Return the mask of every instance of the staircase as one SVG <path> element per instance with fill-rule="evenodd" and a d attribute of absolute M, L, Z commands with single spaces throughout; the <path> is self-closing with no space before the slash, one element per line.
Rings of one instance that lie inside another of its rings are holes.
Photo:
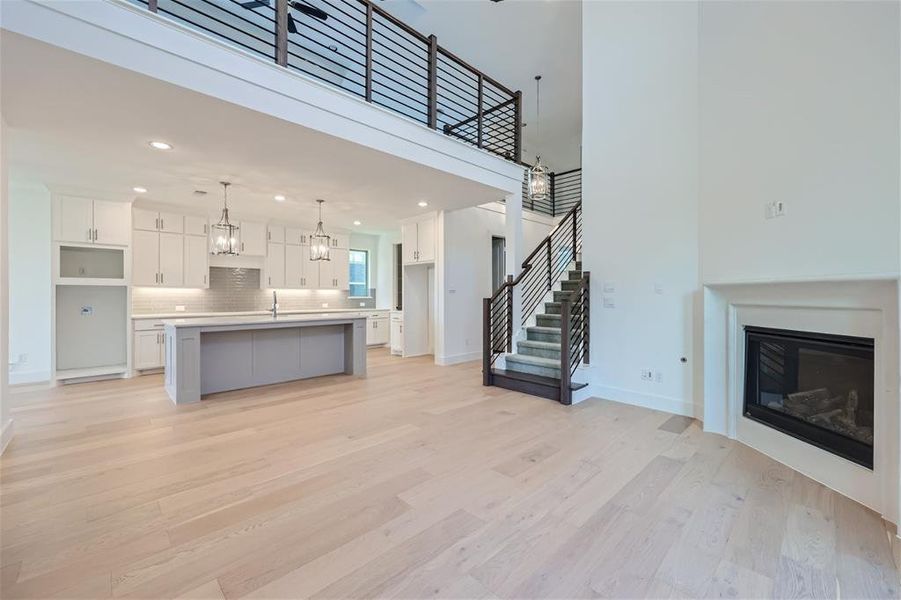
<path fill-rule="evenodd" d="M 493 296 L 484 300 L 483 383 L 544 397 L 571 405 L 573 392 L 588 384 L 571 382 L 578 365 L 589 362 L 589 291 L 590 273 L 582 271 L 581 261 L 577 259 L 581 251 L 581 204 L 577 204 L 523 263 L 523 270 L 517 278 L 509 277 Z M 522 306 L 522 321 L 524 325 L 515 337 L 515 353 L 512 320 L 514 298 L 518 295 Z"/>

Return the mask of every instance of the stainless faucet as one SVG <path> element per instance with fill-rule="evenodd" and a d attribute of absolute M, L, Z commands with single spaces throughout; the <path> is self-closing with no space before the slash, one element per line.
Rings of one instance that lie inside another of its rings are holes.
<path fill-rule="evenodd" d="M 273 319 L 277 319 L 278 315 L 278 309 L 277 294 L 275 290 L 273 290 L 273 301 L 272 306 L 269 310 L 272 314 Z"/>

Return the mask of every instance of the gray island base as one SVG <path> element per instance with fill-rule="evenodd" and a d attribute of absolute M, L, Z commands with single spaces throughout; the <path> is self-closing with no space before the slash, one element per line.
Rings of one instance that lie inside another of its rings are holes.
<path fill-rule="evenodd" d="M 165 322 L 165 387 L 173 403 L 180 404 L 198 402 L 202 396 L 213 393 L 336 374 L 345 374 L 361 377 L 366 376 L 366 316 L 343 317 L 339 314 L 286 315 L 278 318 L 256 316 L 174 320 Z"/>

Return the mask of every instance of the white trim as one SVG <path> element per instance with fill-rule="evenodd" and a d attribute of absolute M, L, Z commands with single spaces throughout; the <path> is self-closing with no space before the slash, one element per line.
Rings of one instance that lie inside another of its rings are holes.
<path fill-rule="evenodd" d="M 4 453 L 8 446 L 14 435 L 14 421 L 11 417 L 2 427 L 0 431 L 0 456 Z"/>
<path fill-rule="evenodd" d="M 440 357 L 436 356 L 435 363 L 440 366 L 448 366 L 468 362 L 480 360 L 482 356 L 482 351 L 480 350 L 454 355 L 443 357 L 445 356 Z"/>
<path fill-rule="evenodd" d="M 833 282 L 850 282 L 895 281 L 901 276 L 898 272 L 880 272 L 875 273 L 841 274 L 836 275 L 769 279 L 716 280 L 703 282 L 701 287 L 717 287 L 774 284 L 828 283 Z"/>
<path fill-rule="evenodd" d="M 51 376 L 51 372 L 48 370 L 31 370 L 29 371 L 11 371 L 9 374 L 9 384 L 14 386 L 36 384 L 45 383 L 49 383 Z"/>
<path fill-rule="evenodd" d="M 642 392 L 609 386 L 599 385 L 590 385 L 587 389 L 591 389 L 590 396 L 603 398 L 609 400 L 643 407 L 684 416 L 695 417 L 695 407 L 693 403 L 685 401 L 679 398 L 646 393 Z"/>

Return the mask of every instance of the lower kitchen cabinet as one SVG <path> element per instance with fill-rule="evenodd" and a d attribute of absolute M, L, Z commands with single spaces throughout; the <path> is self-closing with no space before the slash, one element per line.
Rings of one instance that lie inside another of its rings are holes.
<path fill-rule="evenodd" d="M 390 340 L 390 325 L 387 313 L 371 313 L 367 319 L 367 333 L 366 342 L 368 346 L 383 345 L 388 344 Z"/>
<path fill-rule="evenodd" d="M 140 370 L 158 369 L 164 367 L 165 361 L 164 349 L 165 345 L 164 333 L 161 322 L 155 321 L 136 322 L 134 328 L 134 337 L 133 369 Z"/>

